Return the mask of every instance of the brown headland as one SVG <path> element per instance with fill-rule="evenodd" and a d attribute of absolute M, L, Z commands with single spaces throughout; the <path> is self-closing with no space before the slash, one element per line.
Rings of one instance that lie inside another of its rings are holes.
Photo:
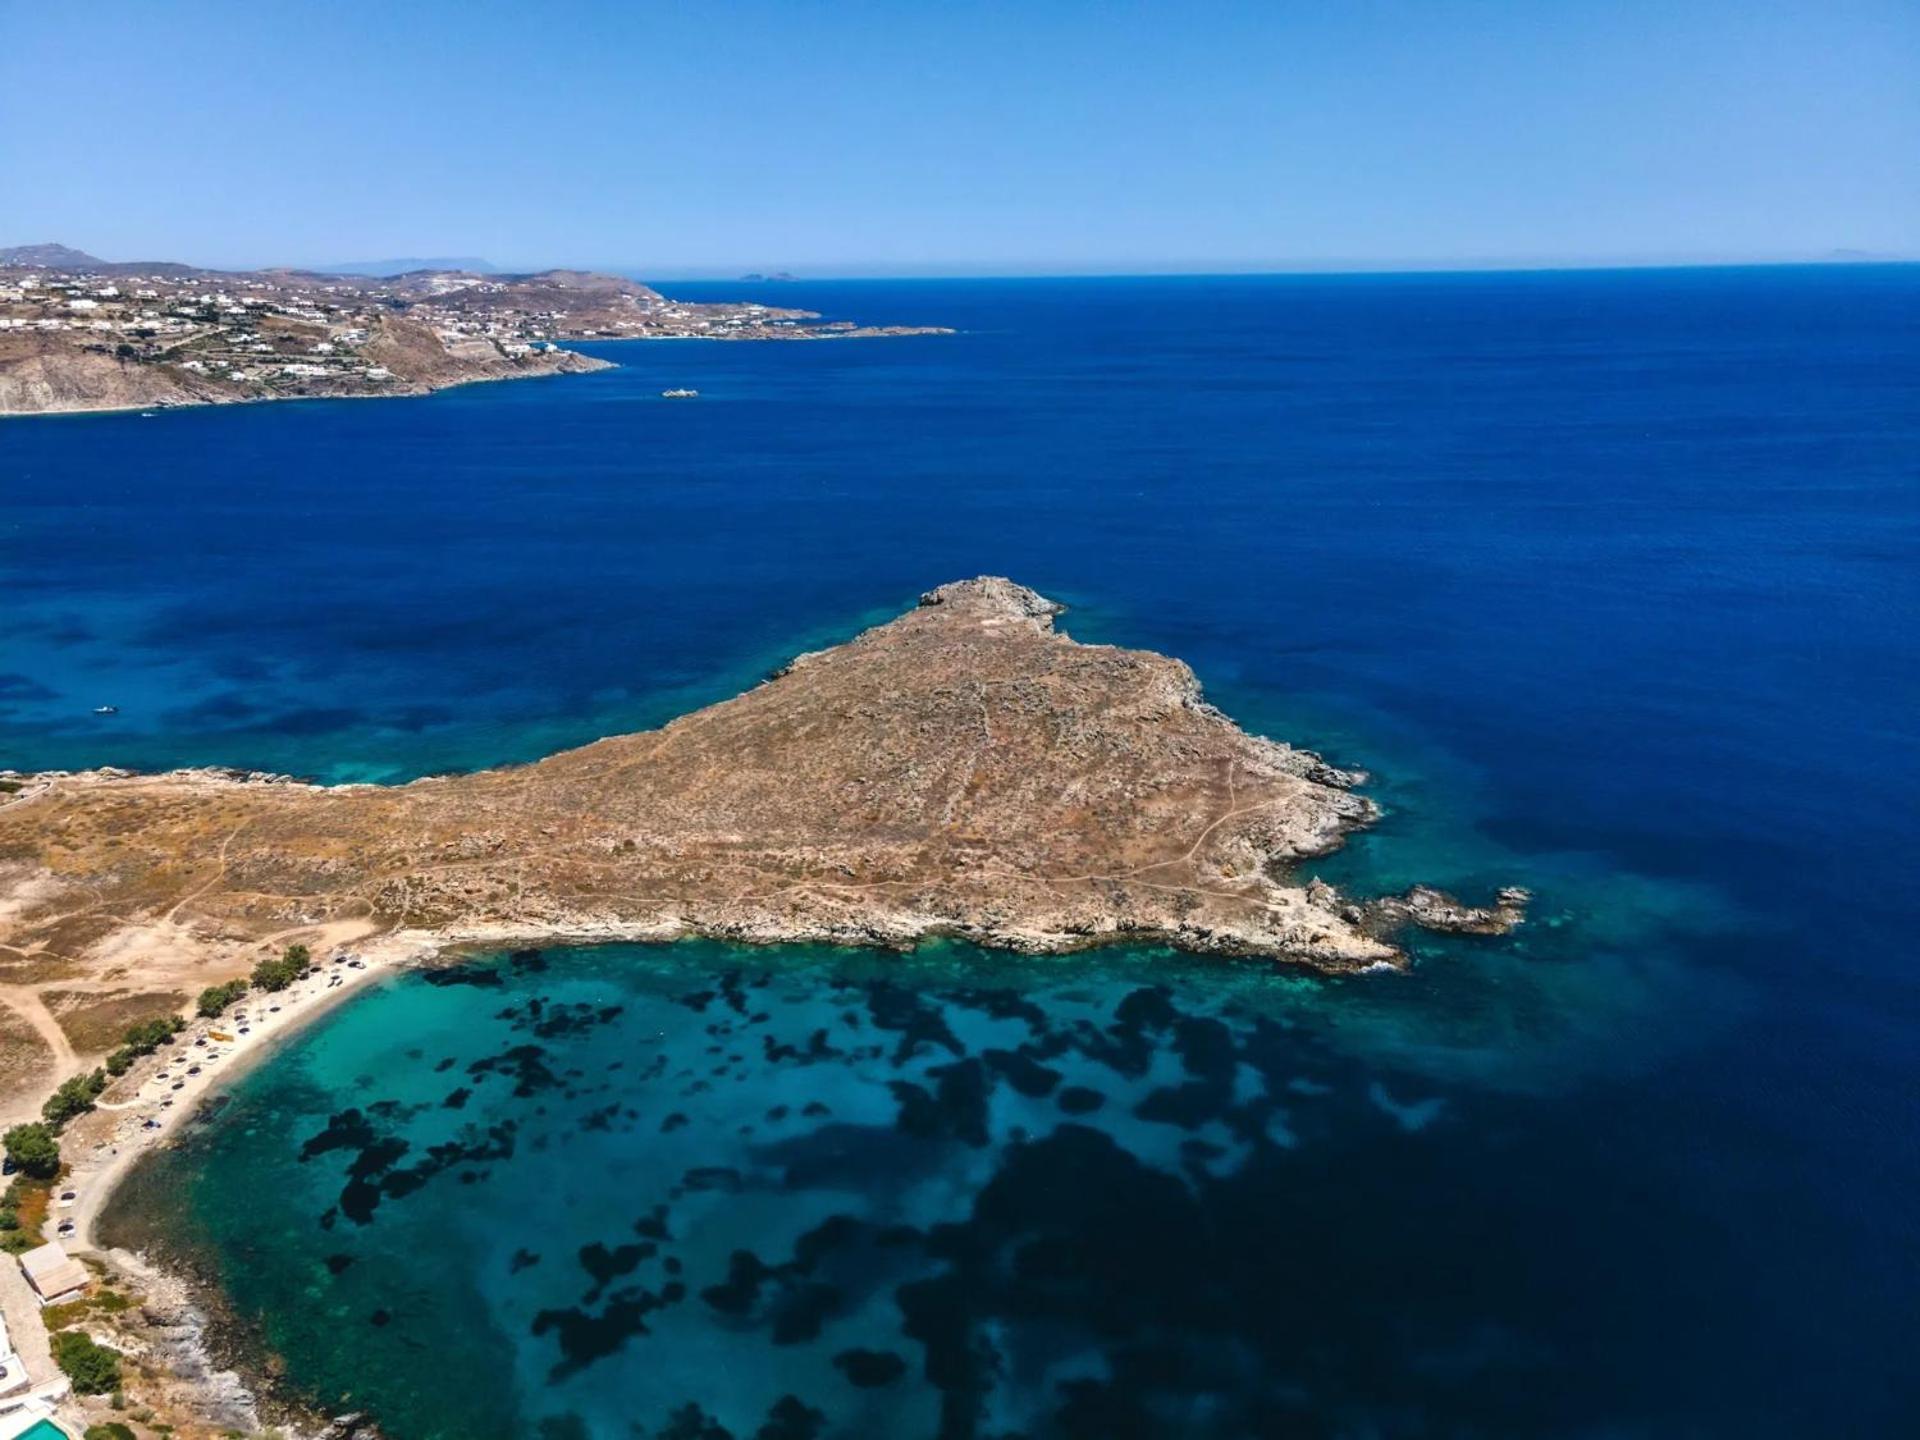
<path fill-rule="evenodd" d="M 0 1112 L 25 1114 L 58 1076 L 92 1062 L 135 1009 L 173 1009 L 202 985 L 241 974 L 270 946 L 387 937 L 420 948 L 466 943 L 664 939 L 692 933 L 752 942 L 813 941 L 905 946 L 934 935 L 1041 953 L 1124 940 L 1296 962 L 1335 972 L 1404 964 L 1392 932 L 1408 921 L 1489 932 L 1517 922 L 1522 896 L 1479 910 L 1421 889 L 1401 898 L 1356 901 L 1297 871 L 1377 813 L 1348 774 L 1308 752 L 1245 732 L 1205 701 L 1189 667 L 1159 654 L 1077 642 L 1053 627 L 1058 606 L 1007 579 L 983 578 L 941 586 L 904 614 L 839 646 L 800 657 L 757 688 L 648 732 L 616 736 L 527 765 L 396 785 L 321 786 L 273 776 L 203 769 L 144 775 L 109 770 L 12 776 L 0 801 Z"/>

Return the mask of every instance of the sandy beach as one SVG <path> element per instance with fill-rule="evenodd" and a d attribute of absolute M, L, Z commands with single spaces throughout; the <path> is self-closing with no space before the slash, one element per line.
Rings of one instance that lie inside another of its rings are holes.
<path fill-rule="evenodd" d="M 218 1020 L 194 1019 L 171 1043 L 140 1061 L 114 1084 L 92 1112 L 70 1128 L 65 1148 L 70 1170 L 60 1189 L 77 1193 L 70 1207 L 52 1211 L 53 1224 L 70 1221 L 74 1231 L 61 1239 L 70 1252 L 84 1254 L 97 1250 L 94 1228 L 118 1184 L 144 1155 L 166 1144 L 215 1091 L 239 1077 L 306 1025 L 320 1018 L 377 979 L 438 949 L 436 943 L 420 935 L 375 934 L 372 922 L 355 920 L 321 926 L 307 943 L 316 957 L 312 974 L 277 994 L 252 990 Z"/>
<path fill-rule="evenodd" d="M 281 992 L 250 991 L 218 1019 L 194 1018 L 172 1042 L 140 1060 L 108 1089 L 95 1108 L 69 1126 L 63 1145 L 69 1170 L 55 1189 L 43 1239 L 58 1239 L 70 1254 L 107 1262 L 116 1273 L 133 1278 L 141 1294 L 174 1310 L 191 1309 L 191 1288 L 141 1257 L 100 1247 L 95 1230 L 114 1193 L 140 1159 L 167 1144 L 212 1095 L 244 1074 L 301 1030 L 380 979 L 443 949 L 443 940 L 418 932 L 385 932 L 367 920 L 343 920 L 314 926 L 287 938 L 307 945 L 316 958 L 310 974 Z M 0 1313 L 35 1387 L 60 1384 L 40 1306 L 17 1268 L 9 1263 L 0 1277 Z M 243 1376 L 213 1376 L 196 1338 L 186 1342 L 194 1351 L 195 1389 L 229 1418 L 252 1414 L 254 1399 Z M 82 1425 L 92 1418 L 78 1397 L 69 1397 L 59 1406 L 62 1418 Z"/>

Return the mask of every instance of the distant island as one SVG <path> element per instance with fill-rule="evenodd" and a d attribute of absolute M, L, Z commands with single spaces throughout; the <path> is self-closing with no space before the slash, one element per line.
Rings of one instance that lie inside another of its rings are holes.
<path fill-rule="evenodd" d="M 166 261 L 110 262 L 60 244 L 0 248 L 0 416 L 66 411 L 138 409 L 298 398 L 412 395 L 475 382 L 607 369 L 610 362 L 567 349 L 563 341 L 623 339 L 811 340 L 953 333 L 944 327 L 876 326 L 825 320 L 816 312 L 747 302 L 683 303 L 624 277 L 570 270 L 515 274 L 424 267 L 395 274 L 212 270 Z"/>
<path fill-rule="evenodd" d="M 791 282 L 797 278 L 786 270 L 771 273 L 749 272 L 740 277 L 744 282 Z"/>

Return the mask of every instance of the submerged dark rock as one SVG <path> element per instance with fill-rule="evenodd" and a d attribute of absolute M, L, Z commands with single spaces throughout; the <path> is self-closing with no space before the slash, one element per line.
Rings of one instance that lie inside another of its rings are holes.
<path fill-rule="evenodd" d="M 537 1337 L 551 1333 L 556 1336 L 562 1357 L 552 1368 L 549 1376 L 557 1382 L 594 1363 L 615 1353 L 634 1337 L 648 1333 L 645 1317 L 669 1302 L 638 1287 L 617 1291 L 597 1316 L 582 1307 L 543 1310 L 535 1316 L 531 1333 Z"/>
<path fill-rule="evenodd" d="M 1084 1086 L 1069 1086 L 1062 1089 L 1056 1097 L 1056 1103 L 1064 1113 L 1075 1116 L 1090 1114 L 1100 1109 L 1105 1104 L 1105 1097 L 1098 1092 Z"/>
<path fill-rule="evenodd" d="M 851 1384 L 859 1388 L 876 1388 L 892 1384 L 907 1372 L 906 1362 L 895 1352 L 861 1349 L 852 1349 L 837 1354 L 832 1362 L 846 1377 Z"/>
<path fill-rule="evenodd" d="M 425 968 L 419 972 L 426 983 L 441 987 L 464 986 L 493 989 L 504 988 L 505 978 L 497 968 L 482 964 L 468 964 Z"/>
<path fill-rule="evenodd" d="M 815 1440 L 821 1433 L 827 1421 L 825 1413 L 807 1405 L 796 1396 L 788 1394 L 776 1402 L 767 1419 L 755 1432 L 753 1440 Z"/>

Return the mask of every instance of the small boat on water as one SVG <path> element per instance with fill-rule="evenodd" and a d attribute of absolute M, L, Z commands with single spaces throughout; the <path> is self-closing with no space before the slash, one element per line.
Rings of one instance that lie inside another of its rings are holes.
<path fill-rule="evenodd" d="M 686 388 L 672 388 L 661 392 L 662 398 L 677 399 L 697 398 L 699 393 L 696 389 Z"/>
<path fill-rule="evenodd" d="M 97 715 L 112 715 L 118 713 L 117 706 L 109 705 L 101 705 L 94 708 L 93 713 Z"/>

